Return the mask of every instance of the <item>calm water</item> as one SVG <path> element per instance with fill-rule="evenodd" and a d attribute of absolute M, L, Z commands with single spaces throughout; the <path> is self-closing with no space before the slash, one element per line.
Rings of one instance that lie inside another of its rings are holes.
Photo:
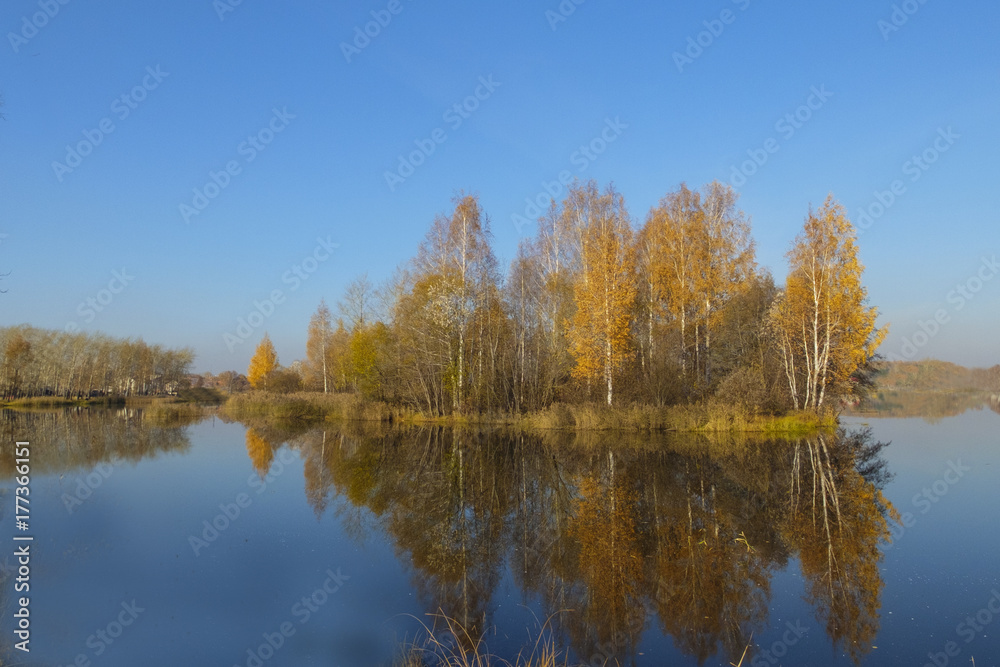
<path fill-rule="evenodd" d="M 848 417 L 848 426 L 870 425 L 872 439 L 829 437 L 739 445 L 696 437 L 639 439 L 604 435 L 521 437 L 500 433 L 418 430 L 249 428 L 213 417 L 184 426 L 155 426 L 134 410 L 4 414 L 2 496 L 3 646 L 11 661 L 31 665 L 325 665 L 389 665 L 404 641 L 422 637 L 440 612 L 485 636 L 492 653 L 511 659 L 542 632 L 583 663 L 641 665 L 728 665 L 753 645 L 743 665 L 889 665 L 1000 664 L 1000 528 L 997 505 L 1000 484 L 1000 415 L 983 408 L 936 420 Z M 13 440 L 32 441 L 31 654 L 13 651 Z M 891 520 L 888 503 L 902 515 L 902 525 Z M 879 452 L 873 441 L 892 441 Z"/>

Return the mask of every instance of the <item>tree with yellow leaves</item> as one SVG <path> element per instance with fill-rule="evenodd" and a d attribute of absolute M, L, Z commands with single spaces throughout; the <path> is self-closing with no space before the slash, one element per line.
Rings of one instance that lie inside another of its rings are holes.
<path fill-rule="evenodd" d="M 475 195 L 458 194 L 454 199 L 455 207 L 450 216 L 438 215 L 420 246 L 412 267 L 414 297 L 423 292 L 420 318 L 425 326 L 416 325 L 419 344 L 434 347 L 443 342 L 446 349 L 440 374 L 430 381 L 450 396 L 451 409 L 458 412 L 473 405 L 481 405 L 483 397 L 494 384 L 491 370 L 496 368 L 499 291 L 500 276 L 491 246 L 492 235 L 488 216 Z"/>
<path fill-rule="evenodd" d="M 877 309 L 867 306 L 867 292 L 861 281 L 864 266 L 859 261 L 855 229 L 840 204 L 830 194 L 818 212 L 809 211 L 803 230 L 788 253 L 790 268 L 784 292 L 772 309 L 772 323 L 781 352 L 794 407 L 820 410 L 828 395 L 845 396 L 853 393 L 857 373 L 870 362 L 886 333 L 886 328 L 876 329 Z"/>
<path fill-rule="evenodd" d="M 702 202 L 702 232 L 700 238 L 701 279 L 698 283 L 698 298 L 704 350 L 702 367 L 706 383 L 710 383 L 712 378 L 712 332 L 720 311 L 730 299 L 747 286 L 755 271 L 755 245 L 751 235 L 749 220 L 736 204 L 739 196 L 730 185 L 714 181 L 705 187 Z"/>
<path fill-rule="evenodd" d="M 704 218 L 699 194 L 682 183 L 677 191 L 670 193 L 661 200 L 658 207 L 651 209 L 641 233 L 644 267 L 650 291 L 647 316 L 648 347 L 654 344 L 653 319 L 668 319 L 677 324 L 680 339 L 680 365 L 685 374 L 688 367 L 689 336 L 697 311 L 697 283 L 699 279 L 700 258 L 699 254 L 701 233 Z"/>
<path fill-rule="evenodd" d="M 685 374 L 692 360 L 696 373 L 708 383 L 712 380 L 712 332 L 722 310 L 755 273 L 755 250 L 747 217 L 737 206 L 738 195 L 730 186 L 714 181 L 698 191 L 689 189 L 683 182 L 677 190 L 668 194 L 650 212 L 639 236 L 643 262 L 647 348 L 654 348 L 654 321 L 664 318 L 676 324 L 680 335 L 680 365 Z"/>
<path fill-rule="evenodd" d="M 572 319 L 569 333 L 570 349 L 575 361 L 573 376 L 589 381 L 603 381 L 607 389 L 606 400 L 610 407 L 613 399 L 613 379 L 626 360 L 632 344 L 632 316 L 637 293 L 636 263 L 633 233 L 623 197 L 610 186 L 603 194 L 598 192 L 595 183 L 591 183 L 573 190 L 563 207 L 563 215 L 579 219 L 578 226 L 581 267 L 574 286 L 574 298 L 577 309 Z"/>
<path fill-rule="evenodd" d="M 247 377 L 251 385 L 255 389 L 267 390 L 267 380 L 271 373 L 276 369 L 278 364 L 277 355 L 274 347 L 267 334 L 265 333 L 263 338 L 256 348 L 255 353 L 250 362 L 247 373 Z"/>

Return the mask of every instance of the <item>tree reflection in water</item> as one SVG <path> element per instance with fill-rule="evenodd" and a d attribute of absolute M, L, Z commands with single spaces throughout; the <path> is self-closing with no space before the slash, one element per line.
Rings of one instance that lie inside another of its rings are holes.
<path fill-rule="evenodd" d="M 31 455 L 31 467 L 33 475 L 58 474 L 93 468 L 99 464 L 123 461 L 134 463 L 168 452 L 186 452 L 191 446 L 186 430 L 180 427 L 195 423 L 210 416 L 208 412 L 175 415 L 170 419 L 149 419 L 142 408 L 123 407 L 115 409 L 99 409 L 77 408 L 46 410 L 3 410 L 0 419 L 1 439 L 12 446 L 15 440 L 23 440 L 28 433 L 32 442 L 45 443 L 45 447 L 33 447 Z M 0 457 L 0 474 L 12 477 L 15 473 L 15 461 L 13 456 Z"/>
<path fill-rule="evenodd" d="M 528 435 L 510 432 L 443 428 L 379 429 L 347 425 L 336 430 L 312 430 L 288 440 L 304 457 L 306 497 L 319 518 L 332 505 L 351 533 L 363 539 L 365 520 L 390 536 L 427 610 L 459 621 L 475 639 L 491 628 L 498 583 L 508 567 L 525 603 L 538 601 L 560 641 L 582 659 L 634 661 L 642 634 L 651 621 L 674 640 L 676 646 L 702 663 L 716 654 L 736 663 L 751 637 L 767 628 L 771 575 L 797 556 L 807 583 L 807 598 L 834 645 L 857 662 L 866 654 L 879 627 L 881 542 L 889 540 L 888 522 L 899 517 L 880 491 L 890 476 L 868 431 L 819 435 L 787 441 L 717 441 L 700 436 L 627 438 L 580 434 Z M 248 433 L 248 450 L 255 465 L 266 459 Z"/>
<path fill-rule="evenodd" d="M 790 505 L 785 538 L 798 551 L 803 573 L 808 583 L 808 598 L 836 648 L 843 650 L 856 662 L 868 651 L 878 631 L 880 600 L 883 583 L 878 567 L 881 557 L 880 543 L 888 538 L 888 518 L 899 522 L 899 515 L 880 492 L 887 478 L 884 462 L 878 459 L 879 444 L 871 445 L 865 432 L 835 439 L 821 435 L 795 444 L 789 486 Z"/>

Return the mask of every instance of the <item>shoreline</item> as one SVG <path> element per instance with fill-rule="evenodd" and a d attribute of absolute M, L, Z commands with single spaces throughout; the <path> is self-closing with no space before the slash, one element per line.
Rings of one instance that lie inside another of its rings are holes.
<path fill-rule="evenodd" d="M 352 394 L 328 394 L 300 392 L 292 394 L 252 393 L 233 394 L 220 408 L 220 413 L 233 420 L 258 419 L 273 423 L 332 422 L 367 422 L 417 426 L 492 426 L 512 428 L 525 431 L 571 431 L 663 432 L 712 433 L 749 433 L 783 435 L 807 434 L 836 430 L 839 418 L 832 412 L 793 411 L 780 415 L 755 414 L 737 406 L 727 406 L 713 401 L 660 407 L 644 405 L 613 407 L 592 403 L 576 404 L 556 403 L 543 410 L 521 414 L 495 413 L 428 415 L 406 407 L 364 400 Z"/>
<path fill-rule="evenodd" d="M 224 404 L 229 396 L 213 389 L 196 388 L 184 390 L 174 395 L 106 396 L 87 398 L 67 398 L 55 396 L 39 396 L 0 401 L 0 409 L 42 409 L 72 407 L 129 407 L 142 408 L 202 404 Z"/>

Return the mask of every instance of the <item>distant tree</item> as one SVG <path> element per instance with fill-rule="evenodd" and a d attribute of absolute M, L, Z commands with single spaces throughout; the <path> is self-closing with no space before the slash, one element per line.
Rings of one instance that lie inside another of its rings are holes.
<path fill-rule="evenodd" d="M 249 385 L 245 376 L 235 371 L 224 371 L 216 376 L 216 387 L 223 389 L 229 393 L 233 393 L 244 390 Z"/>
<path fill-rule="evenodd" d="M 158 394 L 184 385 L 195 354 L 190 348 L 169 349 L 147 344 L 141 339 L 114 339 L 99 333 L 89 334 L 40 329 L 24 325 L 0 329 L 0 383 L 4 392 L 12 391 L 11 382 L 16 385 L 15 391 L 22 396 L 47 395 L 69 397 L 107 395 Z"/>
<path fill-rule="evenodd" d="M 270 391 L 281 393 L 291 393 L 302 390 L 302 379 L 298 372 L 293 368 L 277 368 L 270 373 L 267 380 L 267 385 Z"/>
<path fill-rule="evenodd" d="M 338 309 L 345 322 L 347 329 L 352 332 L 359 327 L 365 325 L 370 322 L 374 311 L 375 295 L 375 290 L 366 273 L 350 283 L 347 287 L 343 298 L 338 304 Z"/>
<path fill-rule="evenodd" d="M 28 366 L 32 359 L 32 345 L 20 332 L 9 339 L 4 349 L 5 363 L 5 369 L 13 369 L 13 374 L 7 390 L 7 395 L 15 398 L 19 396 L 22 376 L 21 371 Z"/>
<path fill-rule="evenodd" d="M 267 390 L 269 376 L 278 368 L 278 361 L 275 349 L 266 332 L 257 347 L 255 353 L 250 362 L 247 373 L 248 380 L 253 388 Z"/>
<path fill-rule="evenodd" d="M 347 354 L 348 377 L 355 388 L 365 396 L 371 398 L 381 398 L 383 394 L 383 362 L 390 339 L 389 331 L 383 323 L 379 322 L 371 325 L 357 327 L 350 336 Z"/>
<path fill-rule="evenodd" d="M 322 299 L 317 310 L 310 319 L 306 347 L 307 361 L 306 376 L 310 383 L 321 386 L 324 393 L 328 393 L 331 389 L 330 347 L 332 331 L 331 318 L 331 312 Z"/>

